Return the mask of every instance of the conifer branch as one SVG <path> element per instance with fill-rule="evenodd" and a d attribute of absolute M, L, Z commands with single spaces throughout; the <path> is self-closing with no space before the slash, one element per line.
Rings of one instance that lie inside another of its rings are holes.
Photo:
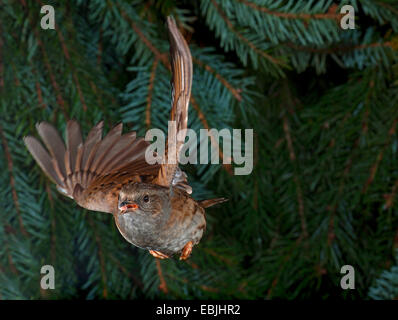
<path fill-rule="evenodd" d="M 254 52 L 268 60 L 272 63 L 276 65 L 283 65 L 282 61 L 275 58 L 268 54 L 264 51 L 258 48 L 250 41 L 240 33 L 236 30 L 232 22 L 231 22 L 215 0 L 211 0 L 211 1 L 213 5 L 216 9 L 219 14 L 225 22 L 228 27 L 231 31 L 233 33 L 243 42 L 254 51 Z"/>
<path fill-rule="evenodd" d="M 50 208 L 51 216 L 50 214 L 51 224 L 51 245 L 50 252 L 51 256 L 51 260 L 55 265 L 56 257 L 56 223 L 54 213 L 54 202 L 51 191 L 50 185 L 48 180 L 46 180 L 46 185 L 45 185 L 47 196 L 49 200 L 50 204 Z"/>
<path fill-rule="evenodd" d="M 293 255 L 294 250 L 300 245 L 304 237 L 300 236 L 295 242 L 293 246 L 289 250 L 286 255 L 284 255 L 282 262 L 279 267 L 276 276 L 271 283 L 271 285 L 267 292 L 266 300 L 267 299 L 271 299 L 273 291 L 278 284 L 280 276 L 282 275 L 282 272 L 286 265 Z"/>
<path fill-rule="evenodd" d="M 398 9 L 389 4 L 385 2 L 379 1 L 375 1 L 377 4 L 381 6 L 386 8 L 388 10 L 392 12 L 394 12 L 394 14 L 398 15 Z"/>
<path fill-rule="evenodd" d="M 90 216 L 91 215 L 87 215 L 87 218 L 92 230 L 93 230 L 96 244 L 98 249 L 98 255 L 100 263 L 101 276 L 103 285 L 103 290 L 102 294 L 104 298 L 107 298 L 108 294 L 107 285 L 107 279 L 105 265 L 105 260 L 103 254 L 102 246 L 101 243 L 101 239 L 96 229 L 95 224 L 93 220 Z"/>
<path fill-rule="evenodd" d="M 245 0 L 235 0 L 241 3 L 258 11 L 281 18 L 292 19 L 301 19 L 305 20 L 316 19 L 329 19 L 337 21 L 340 21 L 342 14 L 337 13 L 338 5 L 333 3 L 329 8 L 327 13 L 318 13 L 314 14 L 300 13 L 290 13 L 273 11 L 263 6 L 260 6 L 252 2 Z"/>
<path fill-rule="evenodd" d="M 7 255 L 7 260 L 9 267 L 11 271 L 14 275 L 19 275 L 19 273 L 13 261 L 9 246 L 9 241 L 8 243 L 7 238 L 5 238 L 4 241 L 5 250 Z M 7 224 L 4 228 L 6 234 L 12 233 L 15 234 L 17 233 L 11 226 Z"/>
<path fill-rule="evenodd" d="M 74 70 L 74 67 L 71 61 L 68 49 L 66 45 L 65 40 L 57 24 L 55 24 L 55 28 L 65 56 L 66 60 L 68 63 L 71 70 L 72 76 L 74 80 L 75 84 L 79 97 L 81 103 L 84 111 L 87 111 L 87 107 L 80 86 L 79 80 L 76 74 L 76 70 Z"/>
<path fill-rule="evenodd" d="M 5 136 L 1 124 L 0 127 L 0 134 L 3 148 L 6 159 L 8 164 L 8 168 L 10 179 L 10 185 L 15 209 L 17 214 L 18 220 L 19 225 L 21 233 L 26 237 L 30 236 L 29 235 L 26 230 L 24 226 L 22 217 L 20 209 L 20 205 L 18 199 L 18 195 L 16 189 L 16 185 L 13 173 L 13 161 L 9 149 L 6 137 Z"/>
<path fill-rule="evenodd" d="M 106 114 L 105 106 L 104 105 L 101 98 L 101 94 L 94 82 L 90 79 L 87 79 L 94 94 L 96 98 L 98 105 L 104 114 Z M 107 118 L 107 119 L 103 121 L 106 121 L 109 127 L 112 127 L 112 123 L 111 119 Z M 116 103 L 113 104 L 116 105 Z"/>
<path fill-rule="evenodd" d="M 232 169 L 231 164 L 230 166 L 231 161 L 225 161 L 230 163 L 224 163 L 224 156 L 220 146 L 214 137 L 209 130 L 209 135 L 211 143 L 214 147 L 215 148 L 219 150 L 219 156 L 222 162 L 222 164 L 224 168 L 228 173 L 232 175 Z M 202 124 L 205 129 L 210 130 L 210 127 L 204 115 L 194 97 L 192 93 L 190 100 L 190 102 L 194 108 L 197 113 L 198 117 L 201 121 Z"/>
<path fill-rule="evenodd" d="M 193 57 L 193 62 L 197 64 L 214 75 L 231 93 L 239 102 L 243 100 L 240 94 L 239 89 L 235 89 L 228 81 L 212 68 L 207 64 L 206 64 L 197 58 Z"/>
<path fill-rule="evenodd" d="M 305 216 L 304 211 L 304 204 L 301 186 L 297 173 L 294 173 L 294 181 L 296 185 L 297 198 L 298 206 L 298 210 L 301 222 L 301 226 L 304 238 L 305 237 L 309 236 L 308 235 Z M 292 163 L 295 168 L 296 166 L 296 158 L 291 137 L 289 124 L 286 114 L 283 118 L 283 127 L 285 134 L 286 139 L 289 152 L 289 156 Z"/>
<path fill-rule="evenodd" d="M 366 193 L 369 187 L 373 181 L 376 175 L 379 165 L 383 158 L 384 153 L 388 146 L 390 145 L 392 138 L 396 131 L 396 127 L 398 123 L 398 118 L 395 118 L 388 132 L 388 135 L 386 140 L 381 151 L 378 154 L 375 161 L 370 170 L 370 173 L 368 178 L 362 189 L 362 194 Z"/>
<path fill-rule="evenodd" d="M 166 294 L 168 294 L 168 289 L 167 284 L 163 275 L 162 269 L 161 267 L 160 260 L 156 258 L 154 258 L 156 263 L 157 270 L 160 283 L 159 288 L 160 290 Z"/>
<path fill-rule="evenodd" d="M 146 110 L 145 115 L 146 113 L 145 121 L 147 129 L 150 129 L 151 121 L 151 112 L 152 96 L 155 78 L 157 66 L 159 61 L 156 57 L 153 63 L 151 72 L 149 86 L 148 85 L 147 105 Z"/>
<path fill-rule="evenodd" d="M 151 52 L 155 55 L 156 59 L 160 60 L 170 71 L 171 67 L 167 57 L 167 54 L 161 53 L 151 41 L 144 34 L 136 24 L 120 6 L 117 2 L 114 4 L 118 7 L 123 18 L 130 23 L 131 26 L 134 31 L 138 36 L 142 42 L 146 45 Z"/>
<path fill-rule="evenodd" d="M 109 255 L 112 261 L 116 264 L 119 269 L 124 274 L 129 278 L 132 279 L 135 284 L 143 290 L 144 288 L 144 286 L 141 280 L 140 280 L 136 277 L 124 267 L 114 255 L 111 254 Z"/>
<path fill-rule="evenodd" d="M 359 146 L 361 137 L 358 137 L 354 142 L 353 146 L 351 147 L 351 151 L 345 163 L 345 167 L 342 175 L 337 193 L 334 204 L 328 206 L 327 209 L 330 213 L 329 221 L 327 243 L 329 247 L 335 239 L 335 231 L 334 226 L 335 216 L 337 208 L 338 202 L 340 200 L 344 190 L 346 178 L 347 178 L 351 170 L 356 153 Z M 368 125 L 370 100 L 373 94 L 374 90 L 374 80 L 370 80 L 368 85 L 369 89 L 366 95 L 365 102 L 365 109 L 364 114 L 362 118 L 362 123 L 360 135 L 365 136 L 368 131 Z M 350 112 L 343 119 L 341 125 L 342 126 L 350 115 Z"/>
<path fill-rule="evenodd" d="M 4 72 L 3 55 L 3 37 L 2 26 L 0 22 L 0 92 L 2 92 L 4 87 Z"/>
<path fill-rule="evenodd" d="M 97 65 L 100 66 L 102 62 L 103 49 L 103 45 L 102 41 L 103 33 L 102 26 L 99 31 L 98 52 L 97 50 Z"/>
<path fill-rule="evenodd" d="M 35 86 L 36 84 L 36 89 L 38 100 L 38 105 L 43 109 L 47 108 L 46 107 L 46 106 L 43 99 L 42 94 L 41 86 L 40 85 L 39 81 L 36 81 Z"/>
<path fill-rule="evenodd" d="M 35 86 L 38 100 L 38 104 L 40 108 L 45 109 L 46 107 L 45 103 L 44 103 L 42 91 L 39 79 L 37 79 L 37 72 L 31 61 L 30 60 L 29 64 L 31 68 L 32 72 L 32 74 L 36 77 Z"/>
<path fill-rule="evenodd" d="M 211 255 L 215 257 L 219 260 L 224 262 L 225 263 L 229 265 L 232 265 L 233 263 L 230 259 L 223 255 L 221 255 L 215 252 L 213 249 L 209 248 L 204 248 L 203 250 Z"/>
<path fill-rule="evenodd" d="M 210 287 L 206 285 L 201 284 L 199 285 L 195 283 L 191 283 L 188 279 L 184 278 L 176 277 L 170 274 L 166 275 L 171 279 L 176 280 L 185 284 L 191 284 L 198 287 L 202 290 L 207 292 L 211 292 L 215 293 L 219 292 L 219 290 L 218 288 Z"/>
<path fill-rule="evenodd" d="M 384 207 L 385 209 L 389 209 L 393 207 L 394 202 L 398 187 L 398 179 L 396 179 L 394 183 L 391 191 L 389 194 L 385 195 L 385 203 Z"/>
<path fill-rule="evenodd" d="M 293 179 L 296 185 L 297 198 L 298 206 L 298 210 L 301 222 L 302 235 L 305 239 L 308 235 L 304 209 L 304 204 L 302 190 L 300 181 L 298 176 L 297 171 L 296 157 L 290 132 L 290 128 L 289 123 L 287 116 L 287 109 L 283 118 L 283 128 L 285 135 L 286 140 L 289 153 L 289 157 L 292 164 L 294 168 L 294 177 Z M 287 83 L 285 81 L 284 86 L 284 90 L 287 96 L 287 103 L 288 101 L 287 107 L 293 111 L 294 103 L 292 100 L 291 94 Z"/>
<path fill-rule="evenodd" d="M 36 37 L 36 40 L 41 50 L 46 68 L 50 77 L 50 79 L 52 86 L 55 91 L 56 95 L 56 99 L 59 106 L 60 106 L 64 116 L 66 120 L 70 120 L 68 114 L 66 110 L 65 102 L 62 96 L 62 94 L 59 86 L 57 82 L 50 62 L 45 48 L 44 45 L 40 39 L 38 33 L 36 29 L 34 29 L 34 33 Z"/>
<path fill-rule="evenodd" d="M 346 45 L 329 46 L 324 48 L 311 47 L 305 46 L 301 46 L 291 42 L 287 42 L 284 44 L 295 50 L 304 51 L 314 53 L 324 53 L 328 54 L 335 53 L 345 53 L 356 50 L 361 50 L 371 48 L 376 48 L 381 47 L 394 49 L 393 43 L 389 41 L 385 42 L 379 42 L 366 44 Z"/>
<path fill-rule="evenodd" d="M 19 275 L 19 272 L 14 263 L 12 257 L 9 246 L 9 241 L 8 243 L 7 238 L 5 238 L 4 241 L 5 253 L 6 251 L 8 265 L 10 270 L 11 270 L 11 273 L 17 276 Z M 9 225 L 7 223 L 4 227 L 4 230 L 6 234 L 14 234 L 18 233 Z"/>
<path fill-rule="evenodd" d="M 7 256 L 9 265 L 11 272 L 15 275 L 19 275 L 19 273 L 14 263 L 11 255 L 9 251 L 9 248 L 7 248 Z"/>
<path fill-rule="evenodd" d="M 17 75 L 15 64 L 12 61 L 11 66 L 12 68 L 14 73 L 14 77 L 15 85 L 16 87 L 20 87 L 21 84 L 19 79 Z"/>

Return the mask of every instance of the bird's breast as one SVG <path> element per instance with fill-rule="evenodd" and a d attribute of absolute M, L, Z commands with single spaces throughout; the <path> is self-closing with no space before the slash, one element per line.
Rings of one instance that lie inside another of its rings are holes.
<path fill-rule="evenodd" d="M 134 213 L 128 213 L 123 215 L 119 214 L 115 214 L 114 216 L 117 227 L 122 236 L 129 242 L 141 248 L 148 248 L 154 245 L 157 241 L 156 224 L 155 222 L 140 216 Z"/>
<path fill-rule="evenodd" d="M 169 209 L 159 214 L 158 219 L 149 219 L 139 215 L 132 213 L 120 215 L 115 213 L 115 221 L 118 228 L 123 237 L 129 242 L 141 248 L 159 251 L 167 255 L 170 255 L 181 252 L 187 242 L 192 241 L 194 245 L 199 242 L 203 235 L 206 226 L 206 222 L 203 208 L 199 206 L 195 200 L 188 196 L 182 195 L 181 197 L 171 197 L 171 205 Z"/>

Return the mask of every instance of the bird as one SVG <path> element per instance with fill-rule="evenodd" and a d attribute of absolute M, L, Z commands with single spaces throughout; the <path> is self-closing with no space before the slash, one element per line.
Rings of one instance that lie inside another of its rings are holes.
<path fill-rule="evenodd" d="M 154 258 L 165 259 L 178 255 L 180 260 L 186 260 L 191 254 L 192 248 L 200 242 L 206 228 L 205 208 L 227 201 L 226 197 L 197 201 L 191 195 L 193 190 L 189 185 L 186 174 L 179 167 L 177 161 L 167 161 L 173 157 L 178 157 L 186 135 L 177 139 L 177 133 L 187 129 L 189 100 L 191 93 L 193 70 L 191 53 L 188 45 L 172 17 L 168 16 L 166 21 L 168 29 L 170 46 L 170 59 L 172 75 L 171 81 L 171 104 L 170 121 L 174 121 L 177 130 L 168 135 L 168 142 L 162 157 L 165 161 L 149 164 L 145 156 L 150 144 L 143 137 L 138 137 L 134 131 L 122 134 L 123 123 L 116 124 L 103 138 L 103 120 L 94 126 L 83 141 L 80 125 L 76 120 L 69 120 L 66 125 L 65 144 L 54 126 L 44 121 L 36 124 L 37 132 L 44 143 L 45 147 L 33 136 L 24 136 L 24 142 L 28 150 L 46 175 L 55 184 L 58 191 L 73 200 L 80 206 L 89 210 L 103 212 L 112 214 L 118 230 L 124 239 L 135 246 L 148 250 Z"/>

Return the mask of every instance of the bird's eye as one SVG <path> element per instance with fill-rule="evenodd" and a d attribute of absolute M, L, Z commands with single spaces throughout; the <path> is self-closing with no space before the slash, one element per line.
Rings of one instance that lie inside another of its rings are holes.
<path fill-rule="evenodd" d="M 143 201 L 147 203 L 148 201 L 149 203 L 149 197 L 150 196 L 146 195 L 143 197 Z"/>

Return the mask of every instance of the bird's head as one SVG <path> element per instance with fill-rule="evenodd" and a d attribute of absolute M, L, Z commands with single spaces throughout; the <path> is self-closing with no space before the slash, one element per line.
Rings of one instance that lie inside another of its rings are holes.
<path fill-rule="evenodd" d="M 168 189 L 160 186 L 143 183 L 131 183 L 123 186 L 119 193 L 118 208 L 118 214 L 123 215 L 130 213 L 134 214 L 155 215 L 159 214 L 168 207 L 169 198 Z"/>
<path fill-rule="evenodd" d="M 158 233 L 160 229 L 169 216 L 170 210 L 170 204 L 169 189 L 161 186 L 143 183 L 134 183 L 123 186 L 119 193 L 118 210 L 115 216 L 116 224 L 123 237 L 128 241 L 140 247 L 144 248 L 152 246 L 157 241 Z"/>

